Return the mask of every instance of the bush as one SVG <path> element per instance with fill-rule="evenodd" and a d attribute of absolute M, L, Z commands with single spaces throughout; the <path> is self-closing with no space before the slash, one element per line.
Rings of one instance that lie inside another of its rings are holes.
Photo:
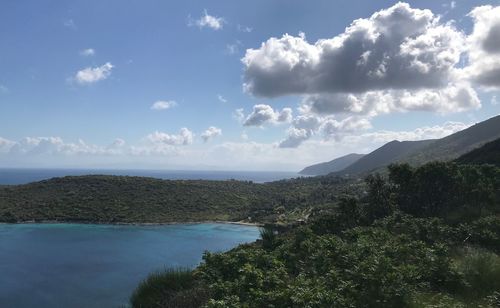
<path fill-rule="evenodd" d="M 466 284 L 465 290 L 462 292 L 466 298 L 474 300 L 483 298 L 492 294 L 495 292 L 500 292 L 500 257 L 494 253 L 478 249 L 467 249 L 464 256 L 458 259 L 457 264 L 457 269 L 463 273 Z"/>
<path fill-rule="evenodd" d="M 200 307 L 208 301 L 209 295 L 208 290 L 199 282 L 195 278 L 192 271 L 187 269 L 166 269 L 166 270 L 153 273 L 148 276 L 137 288 L 132 295 L 130 301 L 132 307 L 139 308 L 168 307 L 180 307 L 191 308 Z"/>

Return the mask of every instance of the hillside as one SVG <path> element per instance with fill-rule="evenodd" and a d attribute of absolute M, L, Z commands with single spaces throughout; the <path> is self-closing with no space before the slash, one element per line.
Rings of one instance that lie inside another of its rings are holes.
<path fill-rule="evenodd" d="M 481 147 L 473 150 L 459 157 L 456 161 L 461 164 L 492 164 L 500 167 L 500 138 L 487 143 Z"/>
<path fill-rule="evenodd" d="M 387 177 L 367 177 L 367 192 L 361 196 L 346 196 L 338 202 L 311 213 L 309 221 L 299 227 L 286 229 L 269 226 L 261 229 L 261 239 L 255 243 L 242 245 L 225 253 L 205 253 L 201 264 L 195 270 L 175 269 L 154 273 L 141 283 L 131 297 L 131 307 L 274 307 L 278 308 L 299 307 L 362 307 L 385 308 L 448 307 L 500 307 L 500 169 L 494 166 L 473 166 L 439 162 L 434 162 L 415 168 L 405 164 L 389 168 Z"/>
<path fill-rule="evenodd" d="M 320 163 L 309 166 L 300 171 L 299 173 L 305 175 L 326 175 L 330 173 L 339 171 L 347 167 L 355 162 L 364 156 L 364 154 L 351 153 L 347 155 L 334 159 L 328 162 Z"/>
<path fill-rule="evenodd" d="M 395 140 L 386 144 L 361 158 L 360 159 L 344 169 L 340 171 L 333 173 L 333 175 L 346 176 L 358 175 L 361 174 L 376 170 L 398 160 L 407 155 L 431 144 L 435 140 L 409 141 L 399 141 Z"/>
<path fill-rule="evenodd" d="M 240 181 L 174 180 L 164 180 L 141 177 L 90 175 L 58 178 L 22 185 L 0 186 L 0 222 L 41 221 L 47 220 L 104 223 L 159 223 L 216 220 L 232 221 L 247 220 L 263 222 L 279 220 L 281 214 L 287 213 L 286 218 L 299 219 L 311 204 L 319 204 L 336 199 L 346 182 L 340 179 L 306 178 L 280 181 L 264 184 Z"/>
<path fill-rule="evenodd" d="M 497 116 L 476 124 L 466 129 L 435 141 L 427 146 L 417 150 L 400 159 L 399 162 L 407 162 L 413 165 L 419 165 L 433 160 L 446 161 L 453 160 L 466 153 L 481 146 L 490 141 L 500 138 L 500 116 Z"/>

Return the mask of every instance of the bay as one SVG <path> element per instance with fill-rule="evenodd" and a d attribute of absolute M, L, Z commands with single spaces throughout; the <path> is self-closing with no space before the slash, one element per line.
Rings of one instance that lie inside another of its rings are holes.
<path fill-rule="evenodd" d="M 131 294 L 140 281 L 153 271 L 171 267 L 194 267 L 200 262 L 204 251 L 225 251 L 242 243 L 251 242 L 257 239 L 259 235 L 258 228 L 253 226 L 211 223 L 149 226 L 139 225 L 48 224 L 0 224 L 0 307 L 125 307 Z"/>

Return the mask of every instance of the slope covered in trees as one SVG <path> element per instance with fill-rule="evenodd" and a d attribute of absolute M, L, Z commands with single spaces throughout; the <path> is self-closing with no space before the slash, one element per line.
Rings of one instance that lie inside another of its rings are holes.
<path fill-rule="evenodd" d="M 311 205 L 334 200 L 349 182 L 341 179 L 331 178 L 309 178 L 286 180 L 263 184 L 239 181 L 167 180 L 139 177 L 93 175 L 58 178 L 24 185 L 0 186 L 0 222 L 41 221 L 47 220 L 56 221 L 71 221 L 101 223 L 152 223 L 185 222 L 212 220 L 234 221 L 247 220 L 260 222 L 302 218 L 307 212 Z"/>
<path fill-rule="evenodd" d="M 432 161 L 449 161 L 455 159 L 464 154 L 487 143 L 500 137 L 500 116 L 497 116 L 476 124 L 468 128 L 443 138 L 439 139 L 425 147 L 408 155 L 400 160 L 400 162 L 407 162 L 413 165 L 418 165 Z"/>
<path fill-rule="evenodd" d="M 386 144 L 361 158 L 349 166 L 340 171 L 334 173 L 334 175 L 345 176 L 356 176 L 373 171 L 399 160 L 411 153 L 423 148 L 435 141 L 433 140 L 411 141 L 399 141 L 395 140 Z"/>
<path fill-rule="evenodd" d="M 174 305 L 178 307 L 441 307 L 498 307 L 500 302 L 500 169 L 493 166 L 473 166 L 437 162 L 415 168 L 405 165 L 392 165 L 387 179 L 377 175 L 367 177 L 367 194 L 348 195 L 312 213 L 310 223 L 278 233 L 270 227 L 262 231 L 262 240 L 254 244 L 240 246 L 226 253 L 205 253 L 202 264 L 192 272 L 188 270 L 158 273 L 143 282 L 131 299 L 133 307 L 162 307 Z"/>
<path fill-rule="evenodd" d="M 500 138 L 488 143 L 487 143 L 481 147 L 473 150 L 470 152 L 463 155 L 456 160 L 458 163 L 465 164 L 493 164 L 500 167 Z"/>

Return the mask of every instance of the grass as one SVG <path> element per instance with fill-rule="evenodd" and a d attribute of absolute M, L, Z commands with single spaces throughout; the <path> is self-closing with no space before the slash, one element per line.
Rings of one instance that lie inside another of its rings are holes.
<path fill-rule="evenodd" d="M 131 307 L 138 308 L 169 307 L 181 307 L 192 308 L 202 306 L 209 298 L 207 290 L 195 280 L 192 270 L 180 268 L 168 269 L 162 271 L 158 271 L 151 274 L 143 281 L 139 285 L 130 298 Z"/>
<path fill-rule="evenodd" d="M 463 295 L 469 300 L 476 300 L 490 296 L 496 292 L 500 292 L 500 256 L 492 252 L 486 250 L 469 248 L 465 252 L 464 256 L 457 260 L 457 268 L 463 275 L 466 283 Z"/>

